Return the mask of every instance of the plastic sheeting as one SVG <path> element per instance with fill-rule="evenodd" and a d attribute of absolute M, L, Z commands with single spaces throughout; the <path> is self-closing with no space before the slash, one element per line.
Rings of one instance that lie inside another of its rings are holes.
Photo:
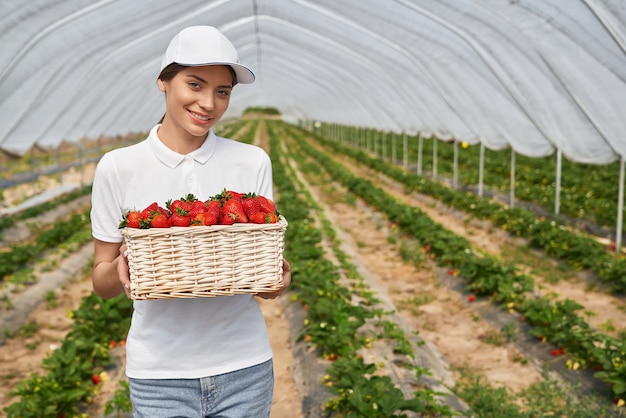
<path fill-rule="evenodd" d="M 186 25 L 207 24 L 220 28 L 238 49 L 242 62 L 252 67 L 257 76 L 256 84 L 236 86 L 227 116 L 237 116 L 248 106 L 277 107 L 288 120 L 315 120 L 466 141 L 496 150 L 511 147 L 518 153 L 533 157 L 549 155 L 557 149 L 567 158 L 578 162 L 606 164 L 626 155 L 626 4 L 621 0 L 257 0 L 176 1 L 44 0 L 26 3 L 0 0 L 0 149 L 20 155 L 35 145 L 52 148 L 61 142 L 148 130 L 164 112 L 164 100 L 156 85 L 160 59 L 171 37 Z"/>

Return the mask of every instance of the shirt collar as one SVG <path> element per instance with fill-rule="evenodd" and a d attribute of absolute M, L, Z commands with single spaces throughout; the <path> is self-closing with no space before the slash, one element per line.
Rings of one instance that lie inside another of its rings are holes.
<path fill-rule="evenodd" d="M 162 143 L 157 133 L 160 123 L 152 128 L 148 137 L 148 141 L 153 152 L 160 161 L 171 168 L 178 166 L 187 156 L 191 157 L 198 163 L 203 164 L 207 162 L 213 154 L 216 146 L 217 138 L 211 129 L 208 135 L 201 147 L 186 155 L 175 152 Z"/>

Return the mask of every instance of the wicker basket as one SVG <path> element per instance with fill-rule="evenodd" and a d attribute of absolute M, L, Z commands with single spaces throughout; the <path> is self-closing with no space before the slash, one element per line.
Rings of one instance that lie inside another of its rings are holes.
<path fill-rule="evenodd" d="M 223 225 L 143 229 L 123 228 L 121 232 L 126 242 L 131 284 L 131 298 L 137 300 L 210 297 L 240 294 L 252 294 L 275 291 L 282 287 L 282 267 L 284 244 L 284 234 L 288 224 L 282 215 L 276 224 L 239 223 L 232 225 Z"/>

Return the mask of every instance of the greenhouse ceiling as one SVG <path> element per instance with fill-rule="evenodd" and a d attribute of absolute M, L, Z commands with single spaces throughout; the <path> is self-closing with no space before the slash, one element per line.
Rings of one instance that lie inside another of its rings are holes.
<path fill-rule="evenodd" d="M 228 116 L 239 116 L 247 106 L 277 107 L 288 121 L 314 120 L 463 141 L 496 150 L 512 147 L 517 153 L 533 157 L 551 155 L 556 149 L 573 161 L 603 165 L 626 156 L 626 2 L 622 0 L 189 0 L 117 0 L 43 0 L 32 2 L 0 1 L 0 149 L 21 156 L 34 145 L 50 149 L 62 142 L 147 130 L 161 118 L 165 102 L 155 83 L 161 58 L 171 37 L 185 26 L 203 24 L 219 27 L 236 46 L 242 63 L 249 65 L 258 77 L 254 84 L 236 86 Z"/>

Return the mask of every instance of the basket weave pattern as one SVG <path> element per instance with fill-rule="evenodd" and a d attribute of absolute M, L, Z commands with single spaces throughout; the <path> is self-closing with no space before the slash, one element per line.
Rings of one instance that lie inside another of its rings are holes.
<path fill-rule="evenodd" d="M 121 231 L 127 246 L 131 285 L 131 298 L 137 300 L 210 297 L 239 294 L 252 294 L 275 291 L 282 287 L 282 266 L 284 247 L 284 235 L 287 225 L 285 218 L 281 217 L 276 224 L 239 223 L 232 225 L 223 225 L 143 229 L 123 228 Z"/>

